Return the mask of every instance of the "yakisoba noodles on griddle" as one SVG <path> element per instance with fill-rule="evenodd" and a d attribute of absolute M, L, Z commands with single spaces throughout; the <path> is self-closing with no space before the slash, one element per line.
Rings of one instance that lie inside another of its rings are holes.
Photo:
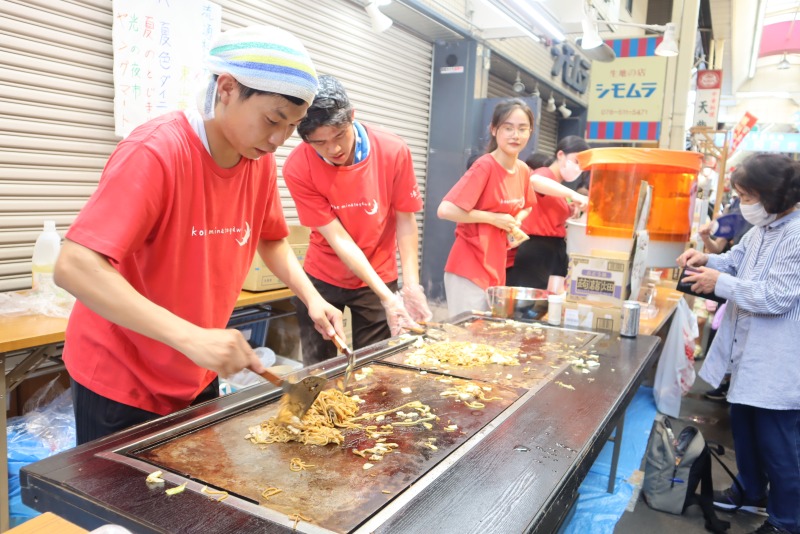
<path fill-rule="evenodd" d="M 463 341 L 443 341 L 423 345 L 412 352 L 407 356 L 404 363 L 415 366 L 438 366 L 444 364 L 467 367 L 491 364 L 510 365 L 520 365 L 517 357 L 518 349 L 505 350 L 479 343 Z"/>
<path fill-rule="evenodd" d="M 360 425 L 349 422 L 358 412 L 358 402 L 337 389 L 329 389 L 321 392 L 300 422 L 286 423 L 275 416 L 257 426 L 248 427 L 249 433 L 244 437 L 255 444 L 283 443 L 291 441 L 295 441 L 305 444 L 325 446 L 330 443 L 343 444 L 343 433 L 338 429 L 358 427 Z"/>

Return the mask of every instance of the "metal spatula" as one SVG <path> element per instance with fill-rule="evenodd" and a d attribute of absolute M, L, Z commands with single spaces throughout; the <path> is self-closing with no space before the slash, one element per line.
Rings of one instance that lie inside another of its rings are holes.
<path fill-rule="evenodd" d="M 279 420 L 286 420 L 281 416 L 285 413 L 300 419 L 304 416 L 313 403 L 319 395 L 327 380 L 324 376 L 307 376 L 298 380 L 296 374 L 287 376 L 284 378 L 278 376 L 269 370 L 266 370 L 258 374 L 275 385 L 281 387 L 284 392 L 281 402 L 281 406 L 278 417 Z"/>
<path fill-rule="evenodd" d="M 338 349 L 340 351 L 348 357 L 348 363 L 345 370 L 343 381 L 343 391 L 346 390 L 351 375 L 355 365 L 355 353 L 350 349 L 345 341 L 341 339 L 338 335 L 334 335 L 332 340 Z"/>
<path fill-rule="evenodd" d="M 442 341 L 457 337 L 470 336 L 470 331 L 464 327 L 458 325 L 447 323 L 431 322 L 419 321 L 421 328 L 410 328 L 409 332 L 420 335 L 425 334 L 437 341 Z"/>

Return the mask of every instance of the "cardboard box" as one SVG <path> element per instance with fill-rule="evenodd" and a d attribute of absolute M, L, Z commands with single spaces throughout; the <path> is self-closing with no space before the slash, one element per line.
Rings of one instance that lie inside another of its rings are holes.
<path fill-rule="evenodd" d="M 274 274 L 268 269 L 257 253 L 254 258 L 249 272 L 243 284 L 243 289 L 249 291 L 263 291 L 283 288 L 287 286 Z M 289 232 L 288 241 L 295 254 L 302 265 L 304 261 L 308 247 L 310 232 L 308 228 L 301 226 L 289 226 Z"/>
<path fill-rule="evenodd" d="M 587 300 L 582 302 L 564 302 L 564 325 L 568 327 L 583 327 L 595 330 L 608 330 L 616 332 L 620 331 L 621 321 L 621 305 L 617 306 L 612 304 Z"/>
<path fill-rule="evenodd" d="M 623 301 L 627 299 L 630 292 L 631 260 L 630 254 L 613 251 L 592 251 L 592 254 L 571 254 L 567 284 L 567 302 L 580 302 L 588 300 L 622 306 Z"/>

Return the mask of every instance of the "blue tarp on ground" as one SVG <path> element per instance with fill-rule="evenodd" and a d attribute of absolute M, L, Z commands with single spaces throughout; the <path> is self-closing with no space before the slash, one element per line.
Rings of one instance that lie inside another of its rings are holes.
<path fill-rule="evenodd" d="M 648 438 L 657 412 L 653 395 L 653 389 L 644 386 L 639 388 L 625 414 L 625 421 L 617 472 L 615 490 L 613 494 L 607 493 L 613 447 L 612 441 L 606 444 L 581 485 L 579 489 L 579 495 L 574 514 L 563 530 L 563 534 L 583 534 L 589 532 L 593 534 L 613 533 L 616 524 L 624 512 L 633 492 L 633 486 L 626 481 L 639 468 L 646 449 Z"/>
<path fill-rule="evenodd" d="M 9 503 L 10 525 L 15 527 L 40 513 L 21 503 L 20 488 L 19 472 L 22 467 L 50 456 L 54 454 L 75 446 L 75 426 L 71 395 L 69 390 L 58 393 L 60 389 L 55 379 L 40 390 L 31 400 L 30 410 L 27 402 L 24 416 L 10 418 L 7 423 L 8 467 Z"/>

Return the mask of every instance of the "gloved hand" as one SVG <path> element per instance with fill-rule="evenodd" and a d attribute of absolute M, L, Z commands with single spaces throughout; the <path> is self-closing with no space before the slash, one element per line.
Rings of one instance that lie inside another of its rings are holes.
<path fill-rule="evenodd" d="M 392 337 L 400 335 L 410 328 L 421 328 L 410 316 L 404 305 L 402 295 L 396 294 L 389 300 L 381 302 L 385 310 Z"/>
<path fill-rule="evenodd" d="M 428 305 L 422 285 L 404 285 L 400 292 L 404 304 L 409 314 L 414 321 L 430 321 L 433 315 Z"/>

